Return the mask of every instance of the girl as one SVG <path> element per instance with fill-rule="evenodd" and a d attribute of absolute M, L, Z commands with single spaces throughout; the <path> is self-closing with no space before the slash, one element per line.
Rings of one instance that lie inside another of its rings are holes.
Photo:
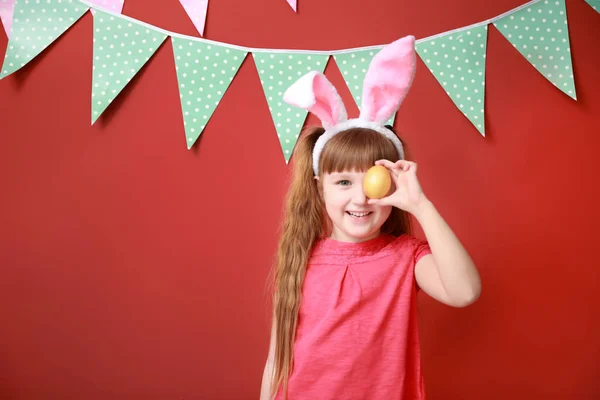
<path fill-rule="evenodd" d="M 322 73 L 312 72 L 305 75 L 287 90 L 284 96 L 286 102 L 310 111 L 322 120 L 323 128 L 314 128 L 301 136 L 294 153 L 294 174 L 287 198 L 286 211 L 274 274 L 274 314 L 270 349 L 263 376 L 261 399 L 319 400 L 330 399 L 425 399 L 420 359 L 420 346 L 417 321 L 416 294 L 419 289 L 449 306 L 463 307 L 472 303 L 480 296 L 481 286 L 478 272 L 467 252 L 421 189 L 416 175 L 417 164 L 404 160 L 403 145 L 390 127 L 383 125 L 397 110 L 411 85 L 416 65 L 413 36 L 409 36 L 384 47 L 373 59 L 365 77 L 360 118 L 348 120 L 344 106 L 335 89 Z M 387 167 L 394 183 L 388 196 L 378 200 L 366 198 L 362 186 L 365 171 L 374 164 Z M 421 241 L 410 235 L 410 214 L 421 224 L 427 240 Z"/>

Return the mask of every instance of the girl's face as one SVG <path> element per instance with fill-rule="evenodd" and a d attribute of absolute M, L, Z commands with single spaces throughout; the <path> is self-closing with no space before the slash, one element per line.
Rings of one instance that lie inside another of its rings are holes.
<path fill-rule="evenodd" d="M 377 206 L 366 203 L 368 199 L 363 191 L 362 184 L 366 172 L 346 171 L 342 172 L 326 173 L 322 175 L 322 183 L 323 195 L 327 213 L 332 222 L 332 228 L 331 239 L 347 242 L 360 242 L 376 238 L 380 233 L 380 229 L 391 213 L 392 206 Z"/>

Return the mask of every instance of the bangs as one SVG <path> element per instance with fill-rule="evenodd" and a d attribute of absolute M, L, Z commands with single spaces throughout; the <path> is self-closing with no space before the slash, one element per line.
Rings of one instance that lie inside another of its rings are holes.
<path fill-rule="evenodd" d="M 327 173 L 347 171 L 353 171 L 364 172 L 374 165 L 377 160 L 384 159 L 394 162 L 399 160 L 398 153 L 393 143 L 387 138 L 380 133 L 367 128 L 352 128 L 336 135 L 331 139 L 327 143 L 321 155 L 319 170 L 323 173 Z"/>

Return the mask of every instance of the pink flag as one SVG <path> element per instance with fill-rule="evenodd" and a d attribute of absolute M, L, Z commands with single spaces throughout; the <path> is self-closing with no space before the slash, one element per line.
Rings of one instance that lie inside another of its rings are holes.
<path fill-rule="evenodd" d="M 107 10 L 108 11 L 110 11 L 121 14 L 123 6 L 124 0 L 87 0 L 88 2 Z M 92 11 L 93 13 L 93 8 Z"/>
<path fill-rule="evenodd" d="M 15 0 L 0 0 L 0 18 L 1 20 L 8 38 L 9 37 L 13 16 L 14 6 Z"/>
<path fill-rule="evenodd" d="M 297 0 L 287 0 L 288 4 L 292 7 L 295 12 L 297 12 Z"/>
<path fill-rule="evenodd" d="M 186 11 L 201 36 L 204 36 L 204 31 L 207 12 L 208 0 L 180 0 L 180 2 Z"/>

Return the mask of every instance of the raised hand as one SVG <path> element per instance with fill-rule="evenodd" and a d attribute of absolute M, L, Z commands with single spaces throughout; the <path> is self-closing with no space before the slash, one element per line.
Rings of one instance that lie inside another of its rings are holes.
<path fill-rule="evenodd" d="M 375 164 L 383 166 L 389 170 L 393 183 L 391 193 L 386 197 L 379 199 L 369 199 L 369 204 L 376 205 L 391 205 L 415 215 L 428 200 L 422 190 L 417 177 L 417 164 L 406 160 L 400 160 L 395 163 L 387 160 L 378 160 Z"/>

